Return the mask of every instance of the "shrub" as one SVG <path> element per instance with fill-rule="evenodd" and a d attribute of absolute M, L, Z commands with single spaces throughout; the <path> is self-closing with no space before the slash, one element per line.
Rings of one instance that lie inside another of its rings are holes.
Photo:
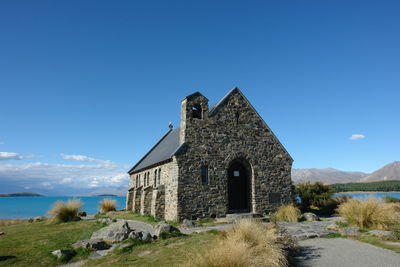
<path fill-rule="evenodd" d="M 400 203 L 400 198 L 393 197 L 389 196 L 384 196 L 386 197 L 382 197 L 382 200 L 386 203 Z"/>
<path fill-rule="evenodd" d="M 298 222 L 298 220 L 301 214 L 300 210 L 292 204 L 288 204 L 288 205 L 281 206 L 275 214 L 275 217 L 277 221 L 296 222 Z"/>
<path fill-rule="evenodd" d="M 52 215 L 52 222 L 66 222 L 74 220 L 76 220 L 78 212 L 83 205 L 83 203 L 78 199 L 72 199 L 65 202 L 59 201 L 58 200 L 48 212 L 48 214 Z"/>
<path fill-rule="evenodd" d="M 100 212 L 102 213 L 106 213 L 110 211 L 116 211 L 116 200 L 111 199 L 107 198 L 106 198 L 100 201 Z"/>
<path fill-rule="evenodd" d="M 323 206 L 324 202 L 325 202 L 332 198 L 334 191 L 332 188 L 327 185 L 325 185 L 320 182 L 316 182 L 312 184 L 311 183 L 299 184 L 297 187 L 297 193 L 301 200 L 301 206 L 303 210 L 307 210 L 312 206 L 316 207 L 320 207 Z"/>
<path fill-rule="evenodd" d="M 350 225 L 355 225 L 361 228 L 390 229 L 398 224 L 400 220 L 400 209 L 399 205 L 395 204 L 387 204 L 381 203 L 377 200 L 373 198 L 366 199 L 368 200 L 363 200 L 351 199 L 344 203 L 339 206 L 338 211 L 339 215 L 345 218 Z"/>
<path fill-rule="evenodd" d="M 330 216 L 334 214 L 339 206 L 343 203 L 352 198 L 353 197 L 349 196 L 342 195 L 340 196 L 336 196 L 324 201 L 322 201 L 321 205 L 318 211 L 314 211 L 319 215 L 326 215 Z"/>
<path fill-rule="evenodd" d="M 279 242 L 276 228 L 269 227 L 259 222 L 248 220 L 242 220 L 232 228 L 226 232 L 204 253 L 199 254 L 190 260 L 187 266 L 197 266 L 206 267 L 211 266 L 216 267 L 263 266 L 287 266 L 286 254 L 282 246 Z"/>

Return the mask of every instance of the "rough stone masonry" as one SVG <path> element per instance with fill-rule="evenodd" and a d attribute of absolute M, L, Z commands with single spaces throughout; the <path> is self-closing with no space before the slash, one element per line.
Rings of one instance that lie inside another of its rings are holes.
<path fill-rule="evenodd" d="M 289 154 L 254 108 L 238 88 L 234 88 L 214 106 L 209 108 L 208 99 L 198 92 L 185 97 L 181 103 L 181 114 L 180 127 L 169 130 L 153 148 L 135 165 L 128 171 L 131 181 L 127 196 L 126 208 L 143 214 L 174 221 L 211 217 L 223 217 L 230 213 L 248 212 L 262 214 L 274 211 L 278 206 L 291 202 L 292 194 L 291 167 L 293 160 Z"/>

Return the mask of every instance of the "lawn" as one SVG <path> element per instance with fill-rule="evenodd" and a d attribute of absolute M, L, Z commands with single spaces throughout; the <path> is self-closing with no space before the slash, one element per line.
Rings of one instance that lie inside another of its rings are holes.
<path fill-rule="evenodd" d="M 5 232 L 5 235 L 0 236 L 0 266 L 57 266 L 63 264 L 50 253 L 55 250 L 71 248 L 71 245 L 78 240 L 89 239 L 92 233 L 103 226 L 97 222 L 89 221 L 83 221 L 53 224 L 49 224 L 45 222 L 39 222 L 29 223 L 25 221 L 18 224 L 7 226 L 0 226 L 0 232 Z M 219 235 L 219 231 L 208 231 L 210 232 L 196 233 L 185 236 L 174 237 L 152 243 L 145 243 L 135 244 L 127 242 L 131 245 L 121 250 L 117 249 L 106 256 L 96 260 L 89 260 L 85 266 L 122 266 L 133 264 L 136 266 L 147 266 L 151 265 L 158 266 L 175 266 L 186 262 L 192 253 L 198 252 L 205 248 Z M 133 214 L 124 214 L 114 215 L 126 219 L 137 219 L 139 215 Z M 87 254 L 79 254 L 70 261 L 72 262 L 87 258 Z M 143 215 L 142 220 L 148 222 Z"/>
<path fill-rule="evenodd" d="M 77 240 L 88 239 L 94 231 L 99 229 L 101 225 L 95 222 L 82 221 L 74 222 L 54 224 L 48 224 L 45 222 L 38 222 L 32 223 L 24 222 L 19 224 L 8 226 L 0 226 L 0 232 L 5 232 L 5 235 L 0 236 L 0 266 L 56 266 L 60 264 L 50 252 L 58 249 L 67 248 Z M 73 260 L 78 260 L 81 256 L 77 255 Z"/>
<path fill-rule="evenodd" d="M 205 250 L 217 237 L 218 239 L 219 232 L 215 231 L 207 231 L 209 232 L 196 233 L 186 236 L 176 237 L 158 241 L 153 243 L 134 245 L 130 247 L 120 250 L 117 249 L 105 257 L 94 260 L 89 260 L 84 266 L 153 266 L 178 266 L 187 262 L 188 258 L 200 251 Z"/>

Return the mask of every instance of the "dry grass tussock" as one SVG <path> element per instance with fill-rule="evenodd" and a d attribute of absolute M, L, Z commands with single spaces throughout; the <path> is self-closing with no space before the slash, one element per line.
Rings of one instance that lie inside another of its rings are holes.
<path fill-rule="evenodd" d="M 286 254 L 282 245 L 279 241 L 278 234 L 276 228 L 257 222 L 250 220 L 242 220 L 231 229 L 223 233 L 219 239 L 202 253 L 199 253 L 190 259 L 186 266 L 207 267 L 225 267 L 268 266 L 275 267 L 288 265 Z"/>
<path fill-rule="evenodd" d="M 294 222 L 298 222 L 299 218 L 301 215 L 301 213 L 299 209 L 292 204 L 287 204 L 289 205 L 285 205 L 281 206 L 275 214 L 276 220 L 279 221 Z"/>
<path fill-rule="evenodd" d="M 100 201 L 100 212 L 102 213 L 106 213 L 110 211 L 116 211 L 116 200 L 111 199 L 107 198 L 106 198 Z"/>
<path fill-rule="evenodd" d="M 350 199 L 346 202 L 340 205 L 338 209 L 339 215 L 345 218 L 349 224 L 357 226 L 361 228 L 370 228 L 387 230 L 392 228 L 399 224 L 400 220 L 400 205 L 397 203 L 391 203 L 387 204 L 383 203 L 378 200 L 373 198 L 368 198 L 370 199 L 364 200 Z"/>
<path fill-rule="evenodd" d="M 73 220 L 76 218 L 79 211 L 83 204 L 79 199 L 72 199 L 65 202 L 59 201 L 58 200 L 48 212 L 48 214 L 52 215 L 50 222 L 65 222 Z"/>

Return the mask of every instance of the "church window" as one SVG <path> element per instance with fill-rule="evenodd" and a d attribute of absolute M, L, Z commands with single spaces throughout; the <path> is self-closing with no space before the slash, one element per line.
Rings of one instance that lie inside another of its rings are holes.
<path fill-rule="evenodd" d="M 157 185 L 157 168 L 154 172 L 154 179 L 153 184 L 154 182 L 154 187 L 158 186 Z"/>
<path fill-rule="evenodd" d="M 240 115 L 238 111 L 236 111 L 235 115 L 236 121 L 236 125 L 240 124 L 239 123 L 239 119 Z"/>
<path fill-rule="evenodd" d="M 208 166 L 201 166 L 201 181 L 203 185 L 205 185 L 209 184 L 209 177 L 208 170 Z"/>
<path fill-rule="evenodd" d="M 201 106 L 197 105 L 196 105 L 192 107 L 192 118 L 198 119 L 202 119 L 202 111 Z"/>
<path fill-rule="evenodd" d="M 160 186 L 161 182 L 161 168 L 159 168 L 158 171 L 158 183 Z"/>

